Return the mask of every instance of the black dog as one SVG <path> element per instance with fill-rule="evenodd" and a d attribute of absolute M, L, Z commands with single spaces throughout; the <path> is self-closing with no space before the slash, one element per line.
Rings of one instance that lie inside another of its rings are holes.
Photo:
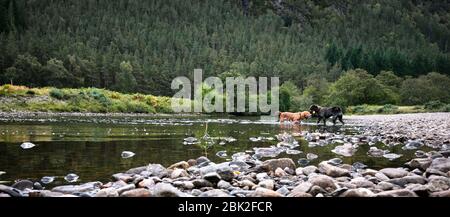
<path fill-rule="evenodd" d="M 339 119 L 339 120 L 344 126 L 344 123 L 342 119 L 343 115 L 342 109 L 339 107 L 321 107 L 316 105 L 312 105 L 309 110 L 313 117 L 317 117 L 318 119 L 317 123 L 318 125 L 323 118 L 324 125 L 326 125 L 326 119 L 330 118 L 328 117 L 333 117 L 332 120 L 334 125 L 336 124 L 336 120 Z"/>

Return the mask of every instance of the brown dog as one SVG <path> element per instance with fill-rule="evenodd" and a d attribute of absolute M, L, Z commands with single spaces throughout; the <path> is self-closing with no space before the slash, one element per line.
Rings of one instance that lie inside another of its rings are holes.
<path fill-rule="evenodd" d="M 307 119 L 311 117 L 311 113 L 307 111 L 302 111 L 304 112 L 291 113 L 293 112 L 281 112 L 279 116 L 280 123 L 287 120 L 287 121 L 294 122 L 298 122 L 302 120 Z"/>

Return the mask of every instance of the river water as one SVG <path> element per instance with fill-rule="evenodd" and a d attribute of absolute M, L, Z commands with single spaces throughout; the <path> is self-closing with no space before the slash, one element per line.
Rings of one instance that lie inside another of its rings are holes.
<path fill-rule="evenodd" d="M 75 173 L 80 176 L 79 182 L 98 181 L 109 181 L 112 174 L 125 171 L 130 168 L 146 165 L 150 163 L 158 163 L 168 166 L 179 161 L 205 156 L 215 162 L 221 162 L 229 160 L 234 153 L 246 151 L 250 154 L 254 147 L 269 147 L 278 144 L 277 139 L 269 140 L 277 135 L 284 132 L 298 134 L 306 131 L 311 132 L 346 134 L 357 134 L 361 126 L 354 125 L 350 122 L 344 126 L 318 126 L 311 122 L 300 125 L 280 124 L 274 120 L 262 121 L 259 117 L 209 116 L 114 116 L 68 115 L 50 116 L 41 115 L 37 116 L 0 117 L 0 171 L 7 172 L 0 176 L 0 182 L 11 182 L 18 179 L 40 180 L 44 176 L 56 176 L 54 185 L 66 183 L 62 177 L 69 173 Z M 277 157 L 291 157 L 296 163 L 299 158 L 304 158 L 308 152 L 318 155 L 317 159 L 311 160 L 310 165 L 316 165 L 322 161 L 337 157 L 350 164 L 361 162 L 374 169 L 392 166 L 401 166 L 405 162 L 413 157 L 415 151 L 404 151 L 399 147 L 392 147 L 390 151 L 403 154 L 402 157 L 391 161 L 390 159 L 369 157 L 367 153 L 369 146 L 365 144 L 360 145 L 356 153 L 350 157 L 340 156 L 330 151 L 338 144 L 332 144 L 324 146 L 308 147 L 308 142 L 297 136 L 300 146 L 295 149 L 303 152 L 295 155 L 282 153 Z M 200 144 L 183 145 L 185 138 L 190 137 L 201 138 L 206 134 L 215 139 L 215 143 L 208 147 Z M 31 142 L 37 145 L 30 149 L 23 149 L 19 146 L 24 142 Z M 120 154 L 124 151 L 130 151 L 135 153 L 134 157 L 123 159 Z M 237 141 L 218 144 L 222 137 L 232 137 Z M 215 154 L 220 151 L 226 151 L 227 155 L 220 157 Z M 251 141 L 251 137 L 263 137 L 263 140 Z"/>

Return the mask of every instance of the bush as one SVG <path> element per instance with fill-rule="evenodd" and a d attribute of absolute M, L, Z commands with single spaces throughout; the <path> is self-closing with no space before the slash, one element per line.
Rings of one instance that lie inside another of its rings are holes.
<path fill-rule="evenodd" d="M 424 108 L 428 110 L 434 110 L 432 111 L 439 110 L 445 106 L 446 106 L 445 104 L 438 100 L 434 100 L 436 101 L 432 101 L 425 103 Z"/>
<path fill-rule="evenodd" d="M 62 100 L 64 97 L 64 92 L 61 90 L 56 88 L 52 88 L 54 89 L 51 89 L 49 93 L 51 97 L 55 98 L 56 99 Z"/>
<path fill-rule="evenodd" d="M 390 113 L 388 114 L 396 113 L 398 111 L 398 107 L 394 105 L 390 104 L 385 104 L 385 105 L 377 111 L 380 113 Z"/>
<path fill-rule="evenodd" d="M 36 94 L 35 91 L 31 90 L 27 90 L 26 93 L 28 95 L 35 95 Z"/>
<path fill-rule="evenodd" d="M 447 104 L 441 108 L 441 111 L 444 112 L 450 112 L 450 104 Z"/>

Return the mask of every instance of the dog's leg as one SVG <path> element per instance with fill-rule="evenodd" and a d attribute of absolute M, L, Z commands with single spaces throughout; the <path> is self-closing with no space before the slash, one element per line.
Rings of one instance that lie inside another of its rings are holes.
<path fill-rule="evenodd" d="M 339 120 L 342 124 L 343 126 L 344 124 L 342 115 L 339 115 L 338 118 Z"/>
<path fill-rule="evenodd" d="M 323 119 L 324 125 L 325 127 L 326 125 L 326 118 Z"/>
<path fill-rule="evenodd" d="M 332 120 L 334 126 L 335 124 L 336 126 L 336 122 L 338 118 L 338 116 L 334 116 Z"/>
<path fill-rule="evenodd" d="M 320 121 L 321 121 L 321 117 L 318 117 L 317 125 L 319 125 Z"/>

